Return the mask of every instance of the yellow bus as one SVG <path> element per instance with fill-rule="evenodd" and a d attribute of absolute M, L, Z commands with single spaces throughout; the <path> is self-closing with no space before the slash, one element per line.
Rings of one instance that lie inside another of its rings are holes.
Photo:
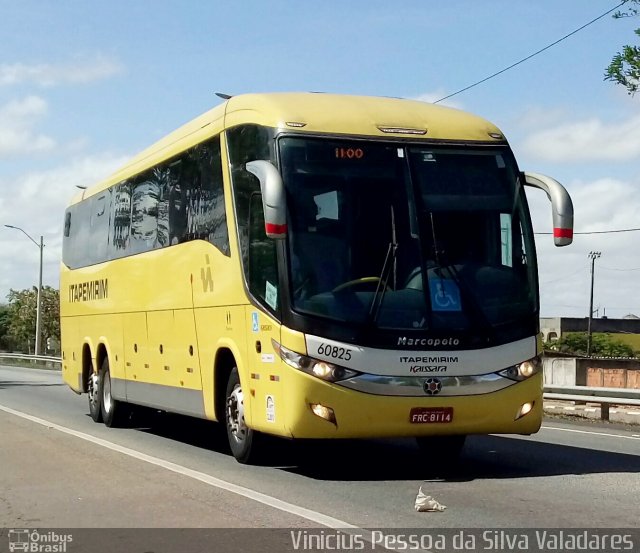
<path fill-rule="evenodd" d="M 91 417 L 110 426 L 125 424 L 133 406 L 145 406 L 225 423 L 232 453 L 242 463 L 254 462 L 265 448 L 265 435 L 296 438 L 416 437 L 422 447 L 456 455 L 468 434 L 504 433 L 531 434 L 540 428 L 542 412 L 538 285 L 534 239 L 523 185 L 543 188 L 552 202 L 555 244 L 562 247 L 572 241 L 573 207 L 565 188 L 549 177 L 520 171 L 503 133 L 488 121 L 461 111 L 410 100 L 309 93 L 235 95 L 151 146 L 106 180 L 77 194 L 65 212 L 61 275 L 61 320 L 64 380 L 76 393 L 88 393 Z"/>

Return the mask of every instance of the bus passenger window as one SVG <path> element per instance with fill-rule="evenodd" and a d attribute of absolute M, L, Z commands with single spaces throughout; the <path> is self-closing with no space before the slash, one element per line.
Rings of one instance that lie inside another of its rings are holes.
<path fill-rule="evenodd" d="M 147 251 L 153 249 L 163 242 L 163 237 L 161 233 L 159 236 L 158 219 L 159 190 L 156 182 L 149 180 L 145 180 L 134 187 L 133 196 L 131 223 L 131 253 L 137 253 Z"/>
<path fill-rule="evenodd" d="M 128 254 L 127 253 L 130 235 L 131 219 L 131 192 L 132 186 L 130 182 L 125 181 L 117 186 L 114 194 L 113 211 L 112 234 L 111 247 L 113 251 L 112 256 L 114 259 Z"/>
<path fill-rule="evenodd" d="M 230 252 L 224 198 L 222 167 L 219 136 L 203 146 L 203 153 L 199 159 L 199 169 L 201 177 L 200 204 L 199 236 L 213 244 L 224 254 L 229 256 Z"/>
<path fill-rule="evenodd" d="M 215 246 L 224 254 L 229 256 L 230 252 L 225 208 L 219 136 L 199 145 L 186 152 L 179 158 L 170 163 L 166 183 L 168 222 L 168 244 L 173 245 L 190 240 L 207 240 Z"/>
<path fill-rule="evenodd" d="M 87 253 L 87 262 L 98 263 L 108 259 L 108 247 L 109 217 L 106 213 L 106 206 L 111 202 L 111 191 L 107 190 L 106 192 L 99 196 L 90 199 L 89 204 L 91 207 L 90 232 L 90 240 L 91 246 Z"/>
<path fill-rule="evenodd" d="M 64 237 L 67 238 L 70 236 L 71 220 L 71 212 L 67 211 L 65 215 L 64 232 Z"/>

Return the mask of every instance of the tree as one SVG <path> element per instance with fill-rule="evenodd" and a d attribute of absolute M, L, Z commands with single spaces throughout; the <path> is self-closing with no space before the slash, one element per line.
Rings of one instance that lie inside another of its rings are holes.
<path fill-rule="evenodd" d="M 613 57 L 611 62 L 605 71 L 605 80 L 610 80 L 625 87 L 629 95 L 633 96 L 638 90 L 640 86 L 640 46 L 629 45 L 625 45 L 621 52 L 617 52 Z M 627 11 L 618 11 L 612 16 L 617 19 L 627 17 L 635 17 L 640 15 L 640 8 L 635 6 L 640 6 L 640 0 L 626 0 Z M 633 32 L 640 38 L 640 27 Z"/>
<path fill-rule="evenodd" d="M 609 334 L 603 334 L 597 333 L 592 335 L 592 354 L 597 356 L 610 357 L 634 357 L 635 353 L 632 347 L 615 339 Z M 568 333 L 559 340 L 549 344 L 553 350 L 568 353 L 580 355 L 586 355 L 587 349 L 587 332 L 576 332 L 574 333 Z"/>
<path fill-rule="evenodd" d="M 11 289 L 7 297 L 9 301 L 7 318 L 8 324 L 6 335 L 15 348 L 28 353 L 32 353 L 35 340 L 37 293 L 36 287 L 19 291 Z M 44 286 L 42 290 L 41 305 L 41 321 L 42 343 L 46 345 L 48 338 L 53 338 L 59 342 L 60 331 L 59 320 L 59 292 L 49 286 Z"/>
<path fill-rule="evenodd" d="M 11 343 L 8 335 L 9 323 L 10 319 L 9 314 L 9 305 L 0 305 L 0 350 L 7 350 L 11 349 Z"/>

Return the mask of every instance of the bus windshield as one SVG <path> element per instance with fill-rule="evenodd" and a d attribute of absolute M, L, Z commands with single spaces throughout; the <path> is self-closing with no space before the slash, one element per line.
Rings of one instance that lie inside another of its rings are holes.
<path fill-rule="evenodd" d="M 287 192 L 289 272 L 292 306 L 297 312 L 353 324 L 372 325 L 384 329 L 493 332 L 500 327 L 517 327 L 521 322 L 523 332 L 537 312 L 537 286 L 533 239 L 525 197 L 519 182 L 516 166 L 508 149 L 412 146 L 362 141 L 284 137 L 279 142 L 283 178 Z"/>

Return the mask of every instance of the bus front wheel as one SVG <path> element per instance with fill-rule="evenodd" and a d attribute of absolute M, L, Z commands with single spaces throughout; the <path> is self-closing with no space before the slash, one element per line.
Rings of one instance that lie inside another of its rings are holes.
<path fill-rule="evenodd" d="M 247 426 L 245 422 L 244 411 L 244 393 L 241 386 L 238 370 L 235 366 L 231 372 L 227 383 L 225 409 L 225 421 L 228 439 L 231 451 L 238 462 L 245 464 L 249 464 L 256 461 L 259 437 L 258 433 Z"/>

